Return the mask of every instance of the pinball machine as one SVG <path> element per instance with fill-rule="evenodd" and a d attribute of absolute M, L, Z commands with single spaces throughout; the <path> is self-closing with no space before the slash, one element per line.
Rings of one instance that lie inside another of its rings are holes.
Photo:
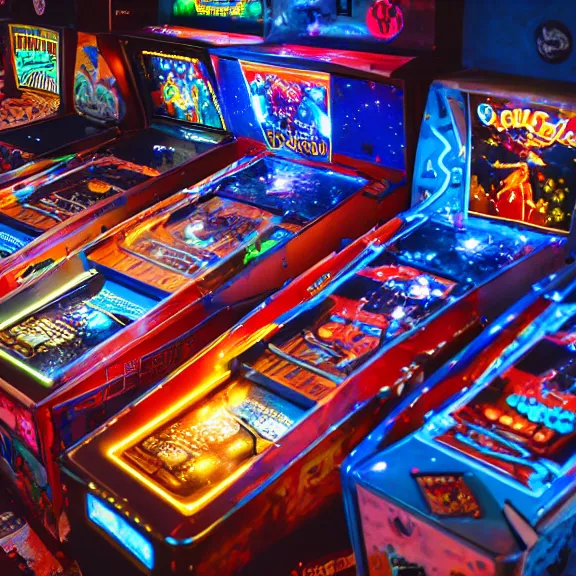
<path fill-rule="evenodd" d="M 107 144 L 89 147 L 84 139 L 77 142 L 79 151 L 74 154 L 48 155 L 0 177 L 0 220 L 2 239 L 0 247 L 0 295 L 4 295 L 99 233 L 186 185 L 195 183 L 244 154 L 251 145 L 245 140 L 235 141 L 225 123 L 212 67 L 207 51 L 212 44 L 234 44 L 262 42 L 262 36 L 171 27 L 161 11 L 152 20 L 149 11 L 154 2 L 136 3 L 128 0 L 77 5 L 71 0 L 70 11 L 76 5 L 78 25 L 95 28 L 95 22 L 85 23 L 88 14 L 96 14 L 95 21 L 117 29 L 115 34 L 79 34 L 74 79 L 74 115 L 34 125 L 35 136 L 40 125 L 48 130 L 54 122 L 71 121 L 98 131 L 94 126 L 98 118 L 109 122 Z M 152 21 L 167 24 L 126 32 L 140 23 Z M 196 157 L 205 158 L 192 167 L 186 162 Z M 73 138 L 69 132 L 59 130 L 68 142 Z M 61 15 L 63 7 L 54 10 Z"/>
<path fill-rule="evenodd" d="M 56 458 L 62 450 L 77 441 L 202 348 L 270 294 L 342 245 L 395 215 L 407 205 L 408 160 L 419 115 L 412 110 L 427 79 L 422 70 L 430 64 L 427 58 L 348 52 L 313 49 L 240 47 L 238 34 L 195 31 L 170 24 L 128 38 L 127 52 L 132 45 L 140 58 L 165 75 L 162 89 L 153 92 L 168 99 L 161 113 L 182 114 L 172 95 L 180 78 L 169 73 L 182 67 L 177 51 L 192 40 L 226 45 L 211 51 L 226 124 L 239 140 L 248 142 L 244 156 L 197 185 L 188 187 L 107 232 L 2 300 L 0 326 L 1 382 L 8 404 L 24 415 L 31 434 L 8 426 L 9 439 L 46 471 L 44 487 L 50 494 L 45 523 L 67 523 Z M 161 50 L 149 48 L 152 42 L 166 43 Z M 153 73 L 147 74 L 149 82 L 158 82 Z"/>
<path fill-rule="evenodd" d="M 129 130 L 142 126 L 142 120 L 137 113 L 137 100 L 128 82 L 120 48 L 114 39 L 106 34 L 98 38 L 93 33 L 106 33 L 109 29 L 107 13 L 108 2 L 92 2 L 90 10 L 75 0 L 64 0 L 57 3 L 48 3 L 43 12 L 35 10 L 32 2 L 12 2 L 7 9 L 11 18 L 3 24 L 3 53 L 5 57 L 5 78 L 0 105 L 0 129 L 3 133 L 0 142 L 2 184 L 29 174 L 57 166 L 64 155 L 103 144 L 118 135 L 118 127 Z M 41 158 L 45 161 L 30 163 Z"/>
<path fill-rule="evenodd" d="M 341 494 L 338 465 L 377 424 L 418 397 L 423 416 L 446 398 L 422 381 L 479 332 L 484 317 L 493 320 L 546 275 L 562 268 L 571 249 L 570 233 L 574 200 L 572 196 L 574 151 L 571 124 L 576 108 L 571 85 L 469 71 L 432 84 L 421 129 L 412 181 L 412 208 L 314 267 L 269 300 L 153 390 L 65 454 L 62 461 L 73 529 L 82 538 L 96 535 L 147 574 L 234 573 Z M 419 426 L 416 419 L 403 429 L 406 435 Z M 273 125 L 266 134 L 276 135 Z"/>
<path fill-rule="evenodd" d="M 0 265 L 0 294 L 5 295 L 99 234 L 153 203 L 163 199 L 187 185 L 192 185 L 245 154 L 253 145 L 245 139 L 236 140 L 227 129 L 206 50 L 196 44 L 174 43 L 162 37 L 142 38 L 124 36 L 121 41 L 137 86 L 144 101 L 146 122 L 144 128 L 124 133 L 105 146 L 66 157 L 59 167 L 29 177 L 7 186 L 0 193 L 1 256 Z M 78 90 L 77 95 L 91 93 L 86 82 L 86 92 Z M 89 99 L 82 96 L 77 99 L 89 105 Z"/>
<path fill-rule="evenodd" d="M 571 442 L 574 418 L 571 383 L 574 281 L 574 267 L 565 271 L 549 278 L 543 277 L 530 293 L 492 323 L 483 335 L 427 381 L 428 395 L 409 399 L 406 407 L 377 428 L 346 461 L 343 467 L 343 482 L 350 531 L 360 574 L 413 573 L 567 575 L 573 570 L 573 449 Z M 503 85 L 523 85 L 520 79 L 500 74 L 492 84 L 475 83 L 476 98 L 469 100 L 485 145 L 477 145 L 481 161 L 472 184 L 471 209 L 502 218 L 523 218 L 536 226 L 551 224 L 573 230 L 572 209 L 563 204 L 573 184 L 569 180 L 574 147 L 572 121 L 575 101 L 565 95 L 573 93 L 573 85 L 557 83 L 573 64 L 571 32 L 576 24 L 573 11 L 560 2 L 550 2 L 545 11 L 538 2 L 526 2 L 518 11 L 500 10 L 502 20 L 483 20 L 480 15 L 496 8 L 496 3 L 489 0 L 467 6 L 466 26 L 495 42 L 481 46 L 471 41 L 464 52 L 470 65 L 503 72 L 518 71 L 535 78 L 524 80 L 527 99 L 521 103 L 500 93 Z M 566 255 L 574 257 L 573 231 L 567 240 Z M 420 430 L 406 438 L 407 425 Z M 489 95 L 477 94 L 490 86 Z M 504 54 L 494 47 L 505 46 Z"/>
<path fill-rule="evenodd" d="M 510 309 L 447 366 L 435 374 L 426 384 L 451 400 L 422 417 L 410 408 L 377 428 L 345 463 L 344 485 L 351 532 L 360 574 L 381 575 L 411 570 L 413 574 L 508 574 L 568 576 L 574 565 L 574 463 L 576 455 L 573 442 L 576 418 L 574 408 L 575 269 L 572 265 L 545 287 L 537 286 L 533 292 Z M 417 432 L 401 440 L 395 427 L 399 419 L 411 419 L 425 423 Z M 423 399 L 413 398 L 415 406 Z"/>
<path fill-rule="evenodd" d="M 215 338 L 275 290 L 341 246 L 342 240 L 360 235 L 382 220 L 388 220 L 404 207 L 407 196 L 403 158 L 403 96 L 384 79 L 370 82 L 376 96 L 391 105 L 380 119 L 400 131 L 393 144 L 400 157 L 392 168 L 363 162 L 363 170 L 355 169 L 353 156 L 347 168 L 343 147 L 339 164 L 332 162 L 332 139 L 320 135 L 326 115 L 317 104 L 302 148 L 315 154 L 290 151 L 289 155 L 265 145 L 264 131 L 246 150 L 246 155 L 195 186 L 188 187 L 113 228 L 3 299 L 0 309 L 0 386 L 5 399 L 31 426 L 28 437 L 22 428 L 11 428 L 12 443 L 25 450 L 47 473 L 47 481 L 55 507 L 62 503 L 55 459 L 63 447 L 70 446 Z M 278 76 L 289 90 L 316 90 L 325 109 L 341 115 L 351 103 L 343 98 L 333 101 L 329 91 L 336 78 L 327 73 L 277 67 L 241 61 L 248 76 L 256 69 Z M 172 65 L 165 53 L 152 53 L 162 66 Z M 368 81 L 348 77 L 347 81 L 361 91 Z M 244 101 L 250 102 L 250 84 L 243 81 Z M 239 60 L 229 60 L 229 65 L 240 66 Z M 374 122 L 374 114 L 362 118 Z M 258 102 L 264 107 L 267 95 Z"/>

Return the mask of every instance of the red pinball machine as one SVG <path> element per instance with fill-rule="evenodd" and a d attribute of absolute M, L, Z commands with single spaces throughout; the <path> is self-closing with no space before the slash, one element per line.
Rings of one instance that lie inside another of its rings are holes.
<path fill-rule="evenodd" d="M 111 550 L 146 574 L 234 574 L 342 495 L 338 469 L 345 456 L 389 414 L 417 396 L 422 412 L 434 409 L 436 393 L 422 381 L 469 340 L 486 317 L 493 319 L 543 277 L 562 268 L 570 251 L 575 197 L 571 195 L 574 152 L 572 124 L 576 106 L 571 85 L 469 72 L 436 81 L 430 89 L 412 182 L 412 208 L 305 272 L 156 387 L 63 455 L 62 466 L 73 534 Z M 240 59 L 266 135 L 275 142 L 282 141 L 273 111 L 260 99 L 272 74 L 269 70 L 257 77 L 244 51 Z M 218 75 L 232 74 L 236 66 L 230 49 L 219 52 Z"/>
<path fill-rule="evenodd" d="M 5 297 L 0 304 L 0 383 L 8 422 L 1 425 L 4 437 L 22 458 L 7 462 L 7 476 L 17 485 L 17 478 L 27 478 L 32 490 L 16 485 L 24 500 L 38 509 L 45 524 L 62 540 L 67 537 L 67 518 L 57 459 L 60 454 L 210 342 L 278 288 L 381 221 L 387 221 L 407 206 L 411 162 L 420 115 L 417 104 L 422 101 L 434 56 L 371 54 L 334 49 L 329 53 L 314 47 L 241 46 L 245 39 L 237 34 L 185 28 L 180 17 L 168 24 L 123 37 L 124 51 L 138 68 L 152 114 L 158 123 L 168 121 L 182 133 L 190 119 L 200 117 L 207 123 L 219 120 L 237 137 L 232 149 L 239 155 L 223 169 L 195 185 L 192 179 L 180 176 L 181 191 L 111 229 Z M 214 67 L 220 107 L 189 107 L 184 94 L 197 94 L 198 78 L 191 73 L 194 46 L 225 45 L 210 50 L 209 64 Z M 26 469 L 14 470 L 15 461 L 29 463 Z M 32 495 L 43 494 L 42 508 Z M 204 138 L 219 131 L 203 130 Z"/>

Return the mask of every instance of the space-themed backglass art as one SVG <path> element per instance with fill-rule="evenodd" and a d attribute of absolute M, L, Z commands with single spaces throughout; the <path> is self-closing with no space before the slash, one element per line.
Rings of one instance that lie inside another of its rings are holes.
<path fill-rule="evenodd" d="M 319 160 L 329 161 L 331 157 L 331 124 L 329 104 L 330 100 L 330 76 L 326 74 L 242 62 L 241 66 L 248 86 L 254 112 L 263 132 L 266 142 L 271 149 Z"/>
<path fill-rule="evenodd" d="M 470 211 L 477 213 L 564 231 L 570 229 L 576 189 L 576 116 L 557 108 L 531 104 L 525 101 L 517 102 L 482 96 L 471 96 L 472 134 L 473 151 L 471 165 Z"/>

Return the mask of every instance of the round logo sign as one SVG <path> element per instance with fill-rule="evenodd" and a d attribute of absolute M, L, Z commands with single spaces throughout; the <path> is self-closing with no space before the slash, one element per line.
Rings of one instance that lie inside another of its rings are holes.
<path fill-rule="evenodd" d="M 572 36 L 569 29 L 561 22 L 557 21 L 547 21 L 540 25 L 536 31 L 536 44 L 539 55 L 546 61 L 550 63 L 559 63 L 564 61 L 570 56 L 572 49 Z"/>
<path fill-rule="evenodd" d="M 46 8 L 46 0 L 33 0 L 33 3 L 35 11 L 38 16 L 42 16 L 45 12 Z"/>
<path fill-rule="evenodd" d="M 392 41 L 403 30 L 404 24 L 404 17 L 400 6 L 395 3 L 398 0 L 375 0 L 371 7 L 368 11 L 366 17 L 367 26 L 370 33 L 374 36 L 387 42 Z"/>

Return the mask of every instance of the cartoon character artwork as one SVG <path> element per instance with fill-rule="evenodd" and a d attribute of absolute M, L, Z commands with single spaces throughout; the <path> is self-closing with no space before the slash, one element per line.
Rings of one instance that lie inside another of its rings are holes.
<path fill-rule="evenodd" d="M 474 112 L 473 131 L 472 171 L 469 208 L 474 212 L 552 229 L 569 230 L 575 198 L 576 180 L 571 167 L 576 159 L 576 117 L 557 108 L 545 107 L 534 109 L 526 102 L 507 102 L 485 97 L 472 97 L 472 108 Z"/>
<path fill-rule="evenodd" d="M 287 151 L 296 155 L 321 160 L 330 160 L 331 156 L 330 82 L 330 78 L 327 74 L 280 68 L 243 62 L 242 69 L 249 88 L 254 114 L 262 129 L 266 143 L 271 149 Z"/>
<path fill-rule="evenodd" d="M 76 111 L 81 114 L 100 122 L 119 122 L 124 114 L 124 104 L 118 89 L 117 82 L 108 65 L 99 50 L 96 36 L 79 32 L 74 89 L 74 99 Z"/>
<path fill-rule="evenodd" d="M 199 124 L 219 129 L 225 129 L 224 121 L 219 104 L 206 67 L 199 59 L 144 51 L 142 55 L 151 81 L 152 97 L 154 104 L 154 112 L 158 115 L 181 121 Z"/>

